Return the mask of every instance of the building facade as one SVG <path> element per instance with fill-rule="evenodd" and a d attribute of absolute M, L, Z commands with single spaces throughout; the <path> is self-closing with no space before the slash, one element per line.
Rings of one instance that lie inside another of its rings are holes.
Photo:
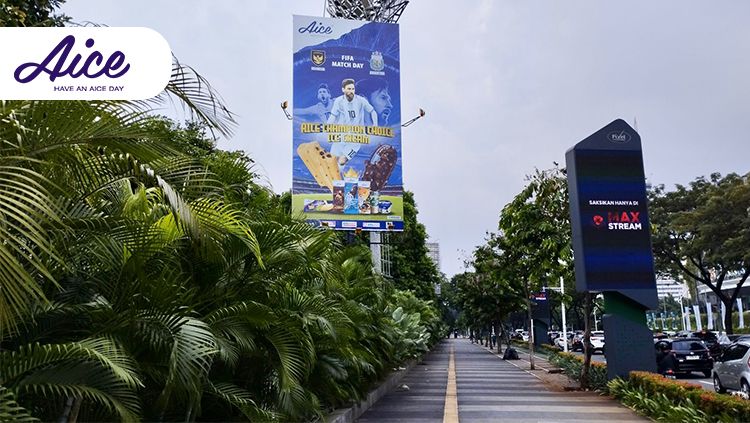
<path fill-rule="evenodd" d="M 436 242 L 432 243 L 428 242 L 426 244 L 428 251 L 428 255 L 435 264 L 438 270 L 439 272 L 440 270 L 440 260 L 439 243 Z"/>

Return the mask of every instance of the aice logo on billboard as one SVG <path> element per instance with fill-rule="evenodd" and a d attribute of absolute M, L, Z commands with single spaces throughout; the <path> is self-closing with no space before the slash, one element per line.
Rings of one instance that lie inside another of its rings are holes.
<path fill-rule="evenodd" d="M 168 43 L 155 31 L 145 28 L 0 28 L 0 57 L 9 58 L 0 62 L 0 99 L 11 100 L 23 99 L 34 100 L 142 100 L 156 96 L 165 88 L 171 75 L 172 57 Z"/>
<path fill-rule="evenodd" d="M 322 23 L 315 21 L 311 21 L 308 25 L 298 28 L 298 32 L 302 34 L 308 33 L 314 35 L 327 35 L 332 33 L 334 29 L 330 26 L 327 26 Z"/>

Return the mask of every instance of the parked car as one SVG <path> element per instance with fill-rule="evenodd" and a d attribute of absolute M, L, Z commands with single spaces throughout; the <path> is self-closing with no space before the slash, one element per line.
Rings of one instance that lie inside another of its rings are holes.
<path fill-rule="evenodd" d="M 559 336 L 559 337 L 555 339 L 555 346 L 561 350 L 565 350 L 565 341 L 564 341 L 562 336 Z M 572 350 L 572 342 L 575 336 L 571 333 L 567 333 L 567 337 L 568 351 Z"/>
<path fill-rule="evenodd" d="M 740 391 L 746 395 L 750 395 L 750 340 L 740 340 L 730 345 L 721 355 L 714 364 L 712 373 L 714 389 L 719 393 L 724 393 L 727 389 Z"/>
<path fill-rule="evenodd" d="M 583 334 L 576 333 L 573 337 L 571 344 L 570 350 L 573 351 L 583 351 Z"/>
<path fill-rule="evenodd" d="M 667 339 L 657 340 L 655 344 L 657 367 L 660 374 L 675 374 L 682 373 L 699 372 L 703 373 L 705 377 L 711 377 L 714 362 L 706 345 L 700 338 L 676 338 L 674 339 Z"/>
<path fill-rule="evenodd" d="M 591 334 L 590 340 L 592 348 L 594 354 L 598 352 L 603 354 L 605 350 L 605 340 L 603 331 L 592 331 Z"/>

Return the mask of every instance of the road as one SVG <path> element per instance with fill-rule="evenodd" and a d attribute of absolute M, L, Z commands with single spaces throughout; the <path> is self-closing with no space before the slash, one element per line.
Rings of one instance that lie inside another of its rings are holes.
<path fill-rule="evenodd" d="M 361 423 L 455 423 L 506 422 L 510 423 L 527 422 L 564 422 L 581 423 L 606 421 L 610 422 L 644 422 L 649 421 L 611 398 L 592 392 L 576 391 L 572 392 L 555 389 L 548 385 L 538 376 L 513 361 L 507 361 L 476 344 L 470 343 L 468 339 L 453 339 L 444 339 L 420 364 L 415 366 L 403 377 L 401 384 L 378 401 L 357 420 Z"/>

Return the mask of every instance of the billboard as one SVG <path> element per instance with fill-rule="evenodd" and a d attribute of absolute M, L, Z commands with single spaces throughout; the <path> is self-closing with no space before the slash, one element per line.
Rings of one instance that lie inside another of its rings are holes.
<path fill-rule="evenodd" d="M 366 231 L 403 230 L 403 207 L 399 51 L 399 30 L 396 24 L 301 16 L 293 16 L 293 84 L 292 213 L 315 225 L 344 230 L 362 229 Z"/>
<path fill-rule="evenodd" d="M 532 314 L 532 318 L 536 320 L 544 320 L 548 325 L 551 318 L 550 306 L 548 298 L 547 292 L 543 291 L 544 292 L 535 292 L 531 293 Z"/>
<path fill-rule="evenodd" d="M 570 209 L 577 287 L 578 291 L 617 291 L 642 304 L 649 309 L 654 309 L 657 305 L 655 278 L 647 204 L 646 190 L 640 136 L 625 122 L 618 119 L 577 144 L 565 154 L 568 178 Z"/>

